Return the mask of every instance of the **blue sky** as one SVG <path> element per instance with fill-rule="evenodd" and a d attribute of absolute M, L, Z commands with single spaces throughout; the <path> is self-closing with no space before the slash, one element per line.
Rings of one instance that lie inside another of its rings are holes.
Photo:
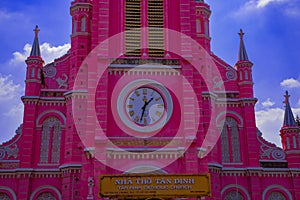
<path fill-rule="evenodd" d="M 228 1 L 212 0 L 206 0 L 211 6 L 212 11 L 210 31 L 212 39 L 212 51 L 231 65 L 236 64 L 239 41 L 238 32 L 241 27 L 245 33 L 245 43 L 249 59 L 254 63 L 253 72 L 255 95 L 259 100 L 256 106 L 256 112 L 257 124 L 267 139 L 275 143 L 280 144 L 279 130 L 282 124 L 283 111 L 284 107 L 282 103 L 285 90 L 289 90 L 291 97 L 290 101 L 295 115 L 300 113 L 300 0 L 232 0 Z M 25 73 L 25 60 L 30 50 L 34 35 L 32 30 L 37 23 L 41 30 L 39 39 L 44 59 L 49 62 L 54 58 L 59 56 L 68 50 L 70 40 L 71 20 L 69 13 L 70 0 L 54 0 L 48 1 L 26 0 L 1 0 L 0 9 L 0 56 L 0 143 L 8 140 L 13 136 L 16 129 L 22 121 L 22 104 L 20 98 L 23 94 Z"/>

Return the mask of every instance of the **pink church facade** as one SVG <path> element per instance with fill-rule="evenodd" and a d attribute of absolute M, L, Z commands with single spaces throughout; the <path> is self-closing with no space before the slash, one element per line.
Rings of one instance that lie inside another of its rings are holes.
<path fill-rule="evenodd" d="M 300 200 L 300 135 L 299 120 L 295 120 L 289 102 L 289 94 L 285 94 L 285 113 L 283 125 L 278 135 L 282 140 L 283 149 L 266 141 L 256 126 L 254 107 L 257 101 L 253 93 L 252 64 L 247 55 L 242 30 L 239 34 L 240 38 L 239 56 L 235 65 L 231 66 L 211 52 L 209 22 L 211 11 L 209 5 L 201 0 L 75 0 L 71 3 L 70 12 L 72 22 L 71 47 L 67 54 L 45 65 L 40 51 L 38 39 L 39 31 L 37 26 L 31 53 L 26 62 L 27 67 L 25 93 L 22 99 L 24 106 L 24 115 L 23 122 L 12 139 L 0 145 L 0 199 L 24 200 L 59 199 L 99 199 L 99 176 L 106 174 L 129 174 L 133 173 L 170 174 L 193 174 L 210 173 L 212 196 L 202 198 L 209 200 L 252 200 L 256 199 L 269 200 Z"/>

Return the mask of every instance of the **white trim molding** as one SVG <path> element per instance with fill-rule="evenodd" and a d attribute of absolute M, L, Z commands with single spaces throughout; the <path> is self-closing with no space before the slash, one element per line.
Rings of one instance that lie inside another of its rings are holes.
<path fill-rule="evenodd" d="M 243 187 L 239 185 L 235 184 L 230 184 L 226 186 L 221 190 L 221 195 L 223 200 L 223 196 L 226 191 L 232 188 L 237 189 L 244 194 L 247 198 L 247 200 L 251 200 L 250 196 L 247 190 Z"/>
<path fill-rule="evenodd" d="M 284 195 L 288 197 L 289 199 L 287 200 L 293 200 L 291 193 L 284 187 L 280 185 L 278 185 L 274 184 L 276 185 L 271 185 L 269 186 L 263 191 L 262 196 L 262 200 L 265 200 L 267 198 L 266 195 L 270 190 L 275 189 L 276 189 L 276 191 L 284 193 Z"/>
<path fill-rule="evenodd" d="M 15 193 L 11 188 L 3 186 L 0 186 L 0 190 L 3 190 L 9 192 L 10 194 L 13 198 L 13 200 L 17 200 L 16 194 Z"/>
<path fill-rule="evenodd" d="M 62 200 L 62 196 L 60 191 L 56 188 L 52 186 L 48 185 L 44 185 L 44 186 L 39 187 L 36 189 L 35 190 L 31 195 L 30 198 L 30 200 L 34 200 L 33 199 L 37 193 L 41 191 L 42 190 L 46 189 L 50 192 L 51 191 L 55 193 L 56 195 L 57 193 L 58 199 L 58 200 Z"/>

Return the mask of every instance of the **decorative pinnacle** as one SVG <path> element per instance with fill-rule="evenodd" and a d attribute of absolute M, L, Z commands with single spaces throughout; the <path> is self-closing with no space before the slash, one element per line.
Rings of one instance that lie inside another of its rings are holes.
<path fill-rule="evenodd" d="M 285 108 L 284 121 L 283 126 L 287 127 L 292 126 L 298 125 L 297 124 L 293 114 L 292 110 L 290 106 L 289 99 L 290 96 L 287 90 L 285 96 L 284 94 L 285 100 L 283 103 L 285 104 Z"/>
<path fill-rule="evenodd" d="M 240 44 L 239 51 L 238 60 L 241 61 L 249 61 L 248 58 L 248 57 L 244 43 L 243 38 L 244 34 L 241 28 L 239 33 L 238 33 L 240 37 Z"/>
<path fill-rule="evenodd" d="M 40 30 L 38 27 L 38 26 L 37 24 L 34 30 L 33 30 L 35 33 L 35 37 L 38 37 L 38 34 Z"/>
<path fill-rule="evenodd" d="M 36 25 L 35 29 L 33 31 L 35 32 L 35 36 L 31 51 L 30 56 L 34 56 L 37 57 L 35 56 L 41 57 L 40 49 L 39 44 L 38 38 L 38 34 L 40 30 L 37 25 Z"/>

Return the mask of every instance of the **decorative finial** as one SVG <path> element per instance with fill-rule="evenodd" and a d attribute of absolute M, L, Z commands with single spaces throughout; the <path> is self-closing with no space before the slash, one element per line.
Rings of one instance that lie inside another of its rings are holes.
<path fill-rule="evenodd" d="M 289 104 L 289 100 L 290 94 L 289 96 L 288 92 L 287 90 L 285 96 L 284 94 L 285 100 L 283 103 L 287 104 L 285 105 Z"/>
<path fill-rule="evenodd" d="M 33 31 L 35 32 L 35 36 L 38 37 L 38 34 L 40 30 L 38 27 L 38 25 L 36 25 L 35 29 Z"/>
<path fill-rule="evenodd" d="M 240 37 L 240 39 L 243 39 L 244 34 L 245 34 L 241 28 L 239 33 L 238 33 Z"/>
<path fill-rule="evenodd" d="M 237 34 L 240 36 L 240 42 L 239 53 L 238 60 L 241 61 L 249 61 L 248 57 L 244 43 L 243 38 L 244 34 L 242 29 L 239 30 L 241 31 Z"/>
<path fill-rule="evenodd" d="M 40 30 L 36 24 L 36 26 L 34 30 L 33 30 L 35 34 L 35 36 L 31 51 L 30 56 L 32 56 L 37 57 L 35 56 L 41 57 L 40 49 L 39 44 L 38 38 L 38 34 Z"/>

